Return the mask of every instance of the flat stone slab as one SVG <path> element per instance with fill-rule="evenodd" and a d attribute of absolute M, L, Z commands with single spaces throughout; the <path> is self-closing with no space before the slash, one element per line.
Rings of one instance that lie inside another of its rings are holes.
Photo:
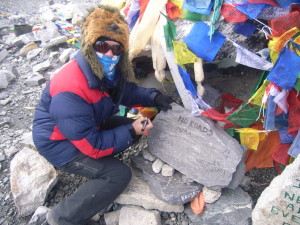
<path fill-rule="evenodd" d="M 299 155 L 293 163 L 286 167 L 282 174 L 273 179 L 271 183 L 262 193 L 253 211 L 252 216 L 253 225 L 277 224 L 286 225 L 293 225 L 300 224 L 300 158 Z"/>
<path fill-rule="evenodd" d="M 238 142 L 230 136 L 221 128 L 214 124 L 212 120 L 202 116 L 196 117 L 192 116 L 190 111 L 188 111 L 177 104 L 173 103 L 172 109 L 165 112 L 160 112 L 153 121 L 154 128 L 149 132 L 148 141 L 148 146 L 151 153 L 188 177 L 205 186 L 210 187 L 216 186 L 225 187 L 231 182 L 233 174 L 236 170 L 237 166 L 242 159 L 244 152 Z"/>
<path fill-rule="evenodd" d="M 191 220 L 192 222 L 190 225 L 235 225 L 249 225 L 249 220 L 251 217 L 252 207 L 252 203 L 251 198 L 248 193 L 244 191 L 240 187 L 235 190 L 227 189 L 227 188 L 222 190 L 222 194 L 220 198 L 215 202 L 211 204 L 208 203 L 206 204 L 203 212 L 197 215 L 191 210 L 190 206 L 186 207 L 185 212 Z M 263 225 L 269 225 L 267 222 Z M 273 224 L 278 224 L 277 222 Z"/>
<path fill-rule="evenodd" d="M 131 180 L 129 184 L 122 194 L 118 196 L 118 197 L 115 201 L 116 203 L 124 205 L 132 205 L 141 206 L 145 209 L 156 209 L 160 211 L 167 212 L 178 212 L 180 213 L 184 211 L 184 206 L 182 205 L 172 205 L 157 198 L 151 191 L 147 183 L 143 178 L 142 172 L 136 169 L 132 169 L 133 175 Z"/>
<path fill-rule="evenodd" d="M 143 176 L 147 182 L 153 194 L 160 199 L 173 205 L 181 205 L 191 201 L 199 194 L 203 186 L 203 185 L 199 184 L 195 182 L 187 183 L 183 181 L 182 176 L 178 171 L 173 176 L 169 177 L 164 176 L 161 174 L 157 174 L 153 172 L 152 167 L 152 162 L 146 160 L 141 156 L 135 156 L 130 158 L 134 166 L 142 170 L 143 172 Z"/>

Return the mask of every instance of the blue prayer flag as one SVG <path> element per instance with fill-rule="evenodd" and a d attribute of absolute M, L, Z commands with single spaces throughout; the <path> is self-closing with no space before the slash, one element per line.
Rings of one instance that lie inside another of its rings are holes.
<path fill-rule="evenodd" d="M 182 8 L 186 9 L 186 10 L 200 14 L 207 15 L 209 15 L 212 9 L 214 2 L 215 1 L 208 1 L 211 3 L 207 6 L 209 7 L 204 8 L 200 8 L 194 7 L 196 6 L 192 4 L 188 1 L 184 1 L 184 4 L 183 2 Z"/>
<path fill-rule="evenodd" d="M 300 152 L 300 133 L 298 130 L 298 133 L 288 152 L 288 154 L 295 158 L 297 158 L 297 157 Z"/>
<path fill-rule="evenodd" d="M 188 91 L 190 91 L 193 96 L 197 96 L 197 92 L 191 80 L 190 76 L 187 71 L 182 68 L 182 67 L 178 65 L 178 67 L 179 71 L 184 83 L 185 87 Z"/>
<path fill-rule="evenodd" d="M 255 26 L 248 22 L 240 22 L 235 24 L 233 29 L 235 33 L 237 33 L 245 36 L 249 38 L 250 37 L 251 37 L 256 29 L 256 26 Z"/>
<path fill-rule="evenodd" d="M 266 78 L 270 81 L 287 90 L 291 90 L 294 86 L 297 80 L 298 74 L 300 70 L 300 58 L 297 54 L 293 52 L 287 47 L 286 46 L 280 54 L 274 66 Z M 300 46 L 294 43 L 292 44 L 295 45 Z"/>
<path fill-rule="evenodd" d="M 214 32 L 210 42 L 210 37 L 208 34 L 209 30 L 209 26 L 203 22 L 201 21 L 194 25 L 190 32 L 184 40 L 184 42 L 191 51 L 199 57 L 209 62 L 212 62 L 214 58 L 222 46 L 226 38 L 224 35 L 217 31 Z"/>
<path fill-rule="evenodd" d="M 269 5 L 262 3 L 258 3 L 254 4 L 250 3 L 248 3 L 244 4 L 236 5 L 236 8 L 240 11 L 248 16 L 252 19 L 254 19 L 258 16 L 262 9 L 268 6 L 270 6 Z"/>
<path fill-rule="evenodd" d="M 286 8 L 290 6 L 291 4 L 296 3 L 297 0 L 275 0 L 282 8 Z"/>

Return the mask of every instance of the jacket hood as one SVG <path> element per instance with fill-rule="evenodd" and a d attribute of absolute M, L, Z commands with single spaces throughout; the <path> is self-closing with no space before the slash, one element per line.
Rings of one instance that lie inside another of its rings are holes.
<path fill-rule="evenodd" d="M 102 80 L 104 76 L 103 74 L 104 70 L 95 53 L 93 47 L 93 45 L 98 38 L 102 37 L 106 37 L 110 39 L 114 40 L 120 43 L 124 48 L 124 52 L 120 54 L 120 59 L 117 65 L 118 69 L 121 71 L 122 75 L 126 80 L 131 81 L 135 81 L 133 69 L 130 62 L 128 53 L 129 51 L 129 29 L 128 25 L 126 21 L 117 8 L 102 5 L 98 5 L 97 7 L 89 9 L 87 15 L 84 19 L 81 29 L 81 41 L 80 41 L 82 52 L 85 58 L 91 67 L 94 74 Z"/>

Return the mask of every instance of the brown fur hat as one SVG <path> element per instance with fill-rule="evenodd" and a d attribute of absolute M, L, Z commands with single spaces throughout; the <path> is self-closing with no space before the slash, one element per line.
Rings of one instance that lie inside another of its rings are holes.
<path fill-rule="evenodd" d="M 118 9 L 110 6 L 99 5 L 95 8 L 90 8 L 88 14 L 84 20 L 81 30 L 81 47 L 83 54 L 90 65 L 94 73 L 101 79 L 103 79 L 103 68 L 96 55 L 93 48 L 93 45 L 97 39 L 101 37 L 105 37 L 118 42 L 124 47 L 124 51 L 125 52 L 121 53 L 119 62 L 117 65 L 121 71 L 125 79 L 132 81 L 134 80 L 134 75 L 128 55 L 129 47 L 129 29 L 128 25 L 126 21 L 120 13 Z"/>

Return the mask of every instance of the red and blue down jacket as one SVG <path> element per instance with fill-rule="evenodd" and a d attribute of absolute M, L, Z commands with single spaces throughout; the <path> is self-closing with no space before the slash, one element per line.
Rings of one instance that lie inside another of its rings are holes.
<path fill-rule="evenodd" d="M 115 85 L 121 76 L 117 70 L 113 82 L 105 78 L 102 81 L 94 75 L 90 67 L 80 51 L 77 56 L 59 71 L 52 79 L 43 92 L 39 103 L 36 109 L 33 124 L 33 140 L 39 152 L 53 165 L 59 167 L 72 160 L 79 152 L 79 151 L 93 158 L 98 158 L 117 153 L 127 148 L 132 145 L 132 138 L 129 129 L 133 128 L 131 124 L 119 126 L 110 130 L 101 130 L 101 124 L 109 117 L 113 115 L 117 112 L 119 104 L 130 106 L 142 105 L 145 106 L 155 106 L 153 100 L 158 91 L 154 89 L 138 87 L 133 83 L 124 81 L 117 102 L 113 100 L 106 90 L 106 88 L 110 88 Z"/>

